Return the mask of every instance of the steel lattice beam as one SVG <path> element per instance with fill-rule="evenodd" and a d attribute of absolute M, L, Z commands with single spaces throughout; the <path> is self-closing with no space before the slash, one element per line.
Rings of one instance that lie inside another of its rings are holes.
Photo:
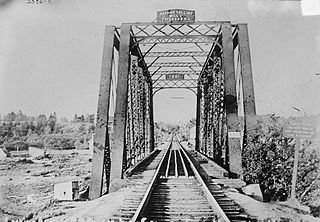
<path fill-rule="evenodd" d="M 198 75 L 201 73 L 198 71 L 193 71 L 177 70 L 171 70 L 173 71 L 169 70 L 171 71 L 158 71 L 152 75 L 155 76 L 161 75 L 176 74 L 191 75 Z"/>
<path fill-rule="evenodd" d="M 137 43 L 142 44 L 156 44 L 154 43 L 161 44 L 180 43 L 210 43 L 214 42 L 217 36 L 204 36 L 200 35 L 190 36 L 183 36 L 177 35 L 175 36 L 152 36 L 144 37 L 138 36 L 136 37 L 137 41 Z"/>
<path fill-rule="evenodd" d="M 181 88 L 181 87 L 196 88 L 197 86 L 197 79 L 186 79 L 184 80 L 158 80 L 153 83 L 153 87 L 156 88 L 170 87 Z"/>
<path fill-rule="evenodd" d="M 164 62 L 160 63 L 155 63 L 151 66 L 154 67 L 201 67 L 202 65 L 201 63 L 193 62 Z"/>
<path fill-rule="evenodd" d="M 205 51 L 173 51 L 168 51 L 166 52 L 150 52 L 145 55 L 145 57 L 192 57 L 190 56 L 200 57 L 207 56 L 209 52 Z"/>
<path fill-rule="evenodd" d="M 172 24 L 150 23 L 130 23 L 133 29 L 134 34 L 137 36 L 154 36 L 158 35 L 162 36 L 179 35 L 211 35 L 220 34 L 216 31 L 220 28 L 218 27 L 224 22 L 194 22 L 196 23 L 188 24 Z"/>

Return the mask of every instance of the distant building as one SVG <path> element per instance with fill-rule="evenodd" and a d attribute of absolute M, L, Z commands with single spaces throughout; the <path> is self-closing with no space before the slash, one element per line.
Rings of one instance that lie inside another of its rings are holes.
<path fill-rule="evenodd" d="M 2 147 L 4 148 L 0 148 L 0 160 L 3 160 L 7 158 L 8 157 L 10 157 L 10 153 L 5 149 L 7 148 Z"/>
<path fill-rule="evenodd" d="M 45 150 L 37 147 L 34 147 L 30 146 L 29 149 L 29 154 L 30 156 L 35 158 L 40 156 L 44 156 L 45 154 Z"/>

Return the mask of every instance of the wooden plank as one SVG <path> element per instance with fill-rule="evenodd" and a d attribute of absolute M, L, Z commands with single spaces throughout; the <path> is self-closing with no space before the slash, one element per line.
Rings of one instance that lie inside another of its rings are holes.
<path fill-rule="evenodd" d="M 254 88 L 252 72 L 251 59 L 249 41 L 247 24 L 239 24 L 238 40 L 239 42 L 240 61 L 241 65 L 242 83 L 243 88 L 244 110 L 245 115 L 256 115 L 255 98 L 254 92 Z"/>
<path fill-rule="evenodd" d="M 114 47 L 114 38 L 115 26 L 106 26 L 105 30 L 104 45 L 100 81 L 99 96 L 98 100 L 97 117 L 96 126 L 94 139 L 93 156 L 91 179 L 90 193 L 90 199 L 94 199 L 101 196 L 102 188 L 103 175 L 105 156 L 105 149 L 109 149 L 108 138 L 108 119 L 109 105 L 111 84 L 112 72 L 113 55 Z"/>
<path fill-rule="evenodd" d="M 225 100 L 227 116 L 228 141 L 228 148 L 229 160 L 228 164 L 230 172 L 240 176 L 242 173 L 242 159 L 240 142 L 239 123 L 238 111 L 237 102 L 236 81 L 235 77 L 234 54 L 232 34 L 231 27 L 231 23 L 226 23 L 221 25 L 222 35 L 222 45 L 223 53 L 222 57 L 224 74 L 225 94 Z M 239 137 L 233 135 L 238 135 L 239 132 Z"/>
<path fill-rule="evenodd" d="M 125 143 L 125 135 L 126 131 L 125 127 L 126 123 L 127 101 L 128 99 L 127 95 L 128 91 L 128 82 L 130 62 L 130 26 L 126 25 L 122 25 L 121 28 L 120 44 L 119 57 L 119 62 L 117 88 L 116 107 L 115 111 L 114 124 L 114 131 L 111 149 L 111 159 L 110 182 L 110 191 L 112 192 L 113 185 L 115 180 L 123 178 L 123 166 Z"/>

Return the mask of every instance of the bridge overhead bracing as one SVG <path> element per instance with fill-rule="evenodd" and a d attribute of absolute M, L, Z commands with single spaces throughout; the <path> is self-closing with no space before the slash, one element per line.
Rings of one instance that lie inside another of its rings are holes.
<path fill-rule="evenodd" d="M 210 50 L 212 44 L 220 34 L 220 26 L 217 22 L 199 22 L 178 24 L 152 23 L 133 23 L 131 24 L 133 36 L 143 53 L 143 57 L 148 66 L 151 77 L 152 77 L 154 93 L 162 89 L 179 88 L 189 89 L 196 92 L 198 77 Z M 172 76 L 172 78 L 167 77 Z"/>
<path fill-rule="evenodd" d="M 123 23 L 119 29 L 112 26 L 107 26 L 105 37 L 97 117 L 96 134 L 94 138 L 94 151 L 90 197 L 95 198 L 101 195 L 103 189 L 107 192 L 112 191 L 117 180 L 122 179 L 125 171 L 133 166 L 151 152 L 154 148 L 153 111 L 153 94 L 160 90 L 176 88 L 192 90 L 197 95 L 196 132 L 196 150 L 211 158 L 238 177 L 242 175 L 241 153 L 247 118 L 251 115 L 255 115 L 255 107 L 249 45 L 247 25 L 220 21 L 204 21 L 206 22 L 166 23 L 157 22 L 151 23 Z M 112 124 L 109 123 L 110 117 L 114 117 Z"/>

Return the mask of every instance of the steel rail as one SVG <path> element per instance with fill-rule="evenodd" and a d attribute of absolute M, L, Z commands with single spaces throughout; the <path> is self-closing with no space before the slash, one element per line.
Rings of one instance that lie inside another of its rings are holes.
<path fill-rule="evenodd" d="M 169 173 L 170 163 L 172 155 L 172 149 L 171 151 L 170 149 L 169 154 L 166 170 L 165 173 L 165 177 L 168 177 Z"/>
<path fill-rule="evenodd" d="M 178 177 L 178 168 L 177 155 L 177 151 L 174 151 L 173 149 L 174 154 L 175 164 L 175 177 Z"/>
<path fill-rule="evenodd" d="M 183 165 L 184 172 L 187 178 L 189 176 L 188 173 L 185 162 L 183 158 L 180 150 L 178 150 L 179 155 Z"/>
<path fill-rule="evenodd" d="M 195 177 L 201 185 L 201 188 L 205 195 L 208 201 L 217 217 L 217 222 L 230 222 L 230 221 L 213 196 L 203 180 L 200 175 L 198 171 L 192 162 L 182 146 L 178 140 L 177 142 L 180 147 L 179 152 L 181 149 L 181 151 L 185 156 L 193 172 Z M 174 151 L 170 149 L 172 145 L 173 141 L 173 136 L 170 143 L 170 144 L 166 152 L 162 158 L 154 175 L 143 198 L 140 203 L 134 215 L 130 221 L 130 222 L 139 221 L 140 217 L 148 203 L 148 201 L 152 195 L 152 192 L 156 184 L 156 183 L 160 176 L 160 168 L 161 170 L 163 163 L 164 165 L 164 160 L 167 155 L 173 156 L 171 152 Z M 169 163 L 167 164 L 170 164 L 170 159 L 168 159 Z M 182 154 L 180 153 L 180 154 L 182 158 Z M 170 150 L 170 153 L 167 152 Z"/>
<path fill-rule="evenodd" d="M 190 159 L 186 152 L 178 140 L 178 143 L 181 148 L 181 149 L 189 163 L 192 170 L 196 178 L 200 183 L 203 190 L 215 213 L 217 214 L 218 218 L 218 222 L 230 222 L 230 221 L 224 212 L 215 199 L 205 183 L 202 178 L 198 171 Z"/>
<path fill-rule="evenodd" d="M 138 221 L 138 218 L 146 205 L 150 197 L 155 184 L 160 175 L 160 170 L 164 161 L 164 160 L 168 153 L 172 145 L 172 137 L 171 140 L 170 144 L 165 152 L 165 153 L 160 161 L 160 162 L 152 179 L 137 209 L 134 215 L 130 221 L 130 222 L 134 222 Z"/>

